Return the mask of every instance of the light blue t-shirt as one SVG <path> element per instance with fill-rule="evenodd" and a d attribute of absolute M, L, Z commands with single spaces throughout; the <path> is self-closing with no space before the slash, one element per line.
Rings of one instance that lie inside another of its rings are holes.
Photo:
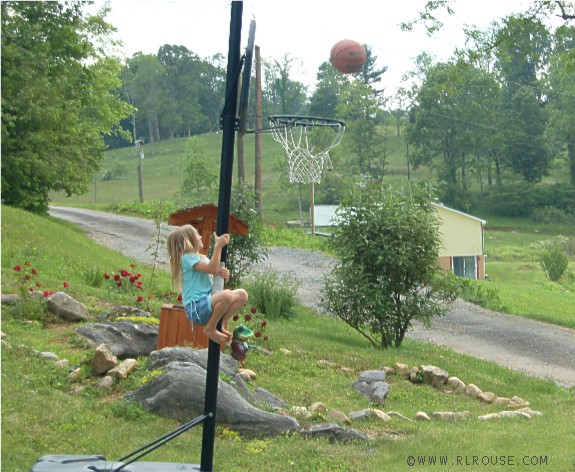
<path fill-rule="evenodd" d="M 184 305 L 188 305 L 193 301 L 197 301 L 206 296 L 211 294 L 212 290 L 212 279 L 209 274 L 198 271 L 194 269 L 195 264 L 202 260 L 210 262 L 201 258 L 200 255 L 191 253 L 185 253 L 182 258 L 181 262 L 182 278 L 182 300 Z"/>

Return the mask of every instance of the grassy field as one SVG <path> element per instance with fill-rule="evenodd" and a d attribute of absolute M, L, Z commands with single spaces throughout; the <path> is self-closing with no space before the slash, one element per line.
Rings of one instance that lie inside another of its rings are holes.
<path fill-rule="evenodd" d="M 470 411 L 474 418 L 455 422 L 418 422 L 394 418 L 389 422 L 371 420 L 352 424 L 371 438 L 369 442 L 333 443 L 323 440 L 307 440 L 298 435 L 247 440 L 219 428 L 217 432 L 214 470 L 238 471 L 253 470 L 269 471 L 306 470 L 320 471 L 495 470 L 507 471 L 524 470 L 523 461 L 538 463 L 529 470 L 575 471 L 575 457 L 572 446 L 575 440 L 575 392 L 555 386 L 552 382 L 536 379 L 432 345 L 407 339 L 401 348 L 387 351 L 373 350 L 361 337 L 337 320 L 320 316 L 300 306 L 292 320 L 270 320 L 267 331 L 272 357 L 251 353 L 247 365 L 259 375 L 251 386 L 267 388 L 291 405 L 308 406 L 317 400 L 346 413 L 370 407 L 369 402 L 350 387 L 361 371 L 391 366 L 398 362 L 414 366 L 432 363 L 467 382 L 505 397 L 519 396 L 544 415 L 528 421 L 521 419 L 477 420 L 477 416 L 501 409 L 443 389 L 414 385 L 396 376 L 390 376 L 391 392 L 383 409 L 400 413 L 411 420 L 418 411 Z M 177 427 L 178 422 L 153 416 L 135 405 L 120 401 L 124 393 L 138 387 L 146 379 L 145 358 L 131 378 L 108 391 L 97 388 L 98 379 L 87 375 L 78 383 L 72 382 L 65 371 L 38 357 L 37 352 L 50 351 L 78 366 L 93 352 L 75 334 L 76 325 L 50 318 L 32 322 L 4 308 L 1 331 L 6 334 L 2 348 L 2 472 L 25 472 L 43 454 L 102 454 L 112 461 Z M 44 289 L 58 290 L 63 280 L 69 282 L 69 293 L 87 305 L 93 317 L 108 310 L 111 304 L 126 302 L 125 294 L 112 293 L 104 286 L 93 286 L 86 274 L 95 261 L 103 271 L 129 266 L 132 261 L 97 245 L 71 225 L 49 218 L 42 218 L 8 208 L 2 208 L 2 288 L 5 293 L 16 284 L 14 265 L 28 262 L 37 270 Z M 146 461 L 199 463 L 202 429 L 195 429 L 154 452 Z M 469 466 L 475 461 L 500 461 L 511 456 L 513 465 Z M 158 290 L 164 291 L 168 276 L 164 273 L 159 275 Z M 433 459 L 448 463 L 443 467 L 420 464 Z M 146 281 L 150 273 L 150 267 L 138 267 Z"/>

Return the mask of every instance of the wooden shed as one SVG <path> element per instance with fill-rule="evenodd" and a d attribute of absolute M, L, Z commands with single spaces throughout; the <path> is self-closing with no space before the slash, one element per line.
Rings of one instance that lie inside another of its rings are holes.
<path fill-rule="evenodd" d="M 485 278 L 484 226 L 486 221 L 440 204 L 432 203 L 437 212 L 440 223 L 441 246 L 440 247 L 439 262 L 442 268 L 449 270 L 459 276 L 481 280 Z"/>

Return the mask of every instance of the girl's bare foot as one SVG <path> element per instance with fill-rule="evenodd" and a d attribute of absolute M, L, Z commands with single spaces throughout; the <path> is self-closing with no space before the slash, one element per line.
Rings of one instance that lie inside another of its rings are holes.
<path fill-rule="evenodd" d="M 218 344 L 220 344 L 225 343 L 228 339 L 228 337 L 224 334 L 216 330 L 212 331 L 210 330 L 206 330 L 204 327 L 204 334 L 205 334 L 213 341 Z"/>
<path fill-rule="evenodd" d="M 229 331 L 222 327 L 222 329 L 221 330 L 224 335 L 229 339 L 231 339 L 233 335 Z"/>

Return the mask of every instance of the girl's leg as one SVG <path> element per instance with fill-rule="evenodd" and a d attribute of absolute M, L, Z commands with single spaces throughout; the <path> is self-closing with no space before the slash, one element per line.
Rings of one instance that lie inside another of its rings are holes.
<path fill-rule="evenodd" d="M 229 339 L 228 334 L 217 331 L 217 325 L 220 319 L 222 319 L 232 303 L 234 302 L 234 298 L 232 294 L 228 289 L 217 293 L 211 296 L 212 312 L 208 321 L 203 329 L 204 333 L 213 341 L 219 344 L 226 342 Z"/>
<path fill-rule="evenodd" d="M 248 299 L 248 293 L 243 289 L 237 289 L 232 291 L 233 296 L 233 300 L 224 314 L 222 320 L 223 324 L 227 323 L 236 313 L 238 313 L 247 301 Z"/>

